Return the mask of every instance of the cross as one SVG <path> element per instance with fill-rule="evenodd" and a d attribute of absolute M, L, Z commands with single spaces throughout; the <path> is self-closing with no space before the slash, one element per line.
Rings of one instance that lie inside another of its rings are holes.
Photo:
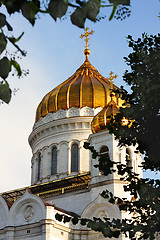
<path fill-rule="evenodd" d="M 81 34 L 80 38 L 83 39 L 81 38 L 85 37 L 86 47 L 85 45 L 86 49 L 88 49 L 89 45 L 88 43 L 89 37 L 89 35 L 93 35 L 94 31 L 92 29 L 89 33 L 89 29 L 90 28 L 86 27 L 85 32 L 85 34 Z"/>
<path fill-rule="evenodd" d="M 106 79 L 109 80 L 110 80 L 110 86 L 112 90 L 113 88 L 113 81 L 114 77 L 116 79 L 118 76 L 116 73 L 113 77 L 113 72 L 111 71 L 109 75 L 110 75 L 110 77 Z"/>

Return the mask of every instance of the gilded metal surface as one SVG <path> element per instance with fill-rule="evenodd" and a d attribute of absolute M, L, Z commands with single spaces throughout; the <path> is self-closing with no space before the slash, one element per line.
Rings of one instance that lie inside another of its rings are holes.
<path fill-rule="evenodd" d="M 33 194 L 35 194 L 39 196 L 41 195 L 54 194 L 61 194 L 63 188 L 63 193 L 74 191 L 80 189 L 85 188 L 89 185 L 91 178 L 91 176 L 89 172 L 85 173 L 79 174 L 78 175 L 70 176 L 66 178 L 54 180 L 49 182 L 39 184 L 30 186 L 28 187 L 27 188 Z M 22 189 L 18 189 L 0 194 L 3 197 L 8 201 L 9 201 L 12 203 L 15 201 L 25 193 L 26 189 L 26 188 L 20 188 Z"/>
<path fill-rule="evenodd" d="M 91 123 L 91 129 L 93 133 L 101 132 L 102 131 L 107 130 L 106 127 L 106 126 L 110 121 L 111 114 L 112 115 L 114 115 L 118 113 L 119 111 L 119 107 L 111 98 L 111 101 L 96 115 L 93 119 Z"/>
<path fill-rule="evenodd" d="M 68 109 L 73 107 L 80 108 L 86 106 L 94 108 L 100 107 L 104 107 L 110 100 L 110 81 L 104 78 L 90 63 L 88 59 L 88 52 L 86 52 L 86 59 L 77 71 L 69 78 L 50 92 L 46 94 L 39 105 L 37 109 L 36 116 L 36 122 L 42 117 L 46 116 L 49 113 L 55 112 L 61 109 Z M 118 105 L 118 98 L 114 97 L 113 99 Z M 116 88 L 116 86 L 113 87 Z"/>

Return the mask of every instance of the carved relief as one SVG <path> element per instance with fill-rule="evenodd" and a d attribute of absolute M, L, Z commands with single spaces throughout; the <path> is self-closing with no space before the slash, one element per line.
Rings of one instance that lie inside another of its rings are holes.
<path fill-rule="evenodd" d="M 81 115 L 79 113 L 79 109 L 72 107 L 74 108 L 69 109 L 67 112 L 67 117 L 72 117 Z"/>
<path fill-rule="evenodd" d="M 85 107 L 81 109 L 80 114 L 82 116 L 94 116 L 94 110 L 92 108 L 88 107 Z"/>
<path fill-rule="evenodd" d="M 33 219 L 35 212 L 34 208 L 30 205 L 27 205 L 24 210 L 23 214 L 24 218 L 27 222 L 29 222 Z"/>
<path fill-rule="evenodd" d="M 65 118 L 66 116 L 66 111 L 64 110 L 60 110 L 56 112 L 55 117 L 57 119 Z"/>
<path fill-rule="evenodd" d="M 34 129 L 46 123 L 53 121 L 57 119 L 60 119 L 68 117 L 83 116 L 93 116 L 97 114 L 102 108 L 100 107 L 96 108 L 96 109 L 88 107 L 84 107 L 80 109 L 73 107 L 67 110 L 63 110 L 61 109 L 54 113 L 49 113 L 44 117 L 42 117 L 34 124 L 33 129 Z"/>
<path fill-rule="evenodd" d="M 105 210 L 101 210 L 100 212 L 99 210 L 98 217 L 99 218 L 102 220 L 104 220 L 104 218 L 107 218 L 107 212 Z"/>

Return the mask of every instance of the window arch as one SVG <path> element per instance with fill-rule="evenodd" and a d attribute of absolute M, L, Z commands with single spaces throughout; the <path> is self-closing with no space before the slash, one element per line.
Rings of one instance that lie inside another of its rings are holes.
<path fill-rule="evenodd" d="M 74 143 L 71 147 L 71 172 L 78 172 L 78 167 L 79 159 L 79 155 L 78 144 L 76 144 Z"/>
<path fill-rule="evenodd" d="M 41 176 L 42 172 L 41 174 L 42 168 L 41 170 L 42 166 L 42 163 L 41 154 L 39 151 L 38 156 L 38 169 L 37 176 L 37 180 L 40 180 Z"/>
<path fill-rule="evenodd" d="M 108 159 L 109 157 L 110 159 L 109 154 L 109 148 L 107 146 L 103 146 L 102 148 L 101 146 L 100 153 L 103 157 Z"/>
<path fill-rule="evenodd" d="M 131 154 L 130 149 L 128 148 L 126 148 L 126 157 L 125 155 L 126 165 L 128 167 L 132 167 Z"/>
<path fill-rule="evenodd" d="M 51 175 L 53 175 L 57 173 L 57 148 L 55 147 L 54 146 L 52 150 L 51 163 Z"/>

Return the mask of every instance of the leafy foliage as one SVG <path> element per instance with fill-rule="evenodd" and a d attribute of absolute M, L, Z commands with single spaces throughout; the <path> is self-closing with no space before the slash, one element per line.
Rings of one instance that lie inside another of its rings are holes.
<path fill-rule="evenodd" d="M 108 127 L 112 133 L 114 133 L 116 137 L 119 141 L 120 146 L 129 145 L 134 144 L 132 145 L 138 144 L 137 149 L 140 152 L 145 155 L 144 168 L 154 170 L 160 170 L 160 156 L 159 152 L 160 146 L 160 133 L 159 129 L 160 117 L 160 85 L 159 81 L 160 77 L 160 34 L 153 36 L 148 36 L 143 33 L 142 38 L 138 38 L 138 40 L 134 41 L 131 36 L 128 36 L 129 47 L 132 47 L 133 51 L 127 58 L 125 58 L 126 63 L 130 66 L 131 70 L 125 72 L 124 76 L 124 80 L 131 88 L 132 94 L 127 93 L 121 86 L 120 92 L 118 91 L 121 95 L 125 102 L 126 108 L 121 108 L 121 113 L 116 116 L 116 121 Z M 123 127 L 120 123 L 123 117 L 129 119 L 127 127 Z"/>
<path fill-rule="evenodd" d="M 7 103 L 9 103 L 9 102 L 11 98 L 11 89 L 9 88 L 9 84 L 5 81 L 1 82 L 0 83 L 0 96 L 1 100 Z"/>

